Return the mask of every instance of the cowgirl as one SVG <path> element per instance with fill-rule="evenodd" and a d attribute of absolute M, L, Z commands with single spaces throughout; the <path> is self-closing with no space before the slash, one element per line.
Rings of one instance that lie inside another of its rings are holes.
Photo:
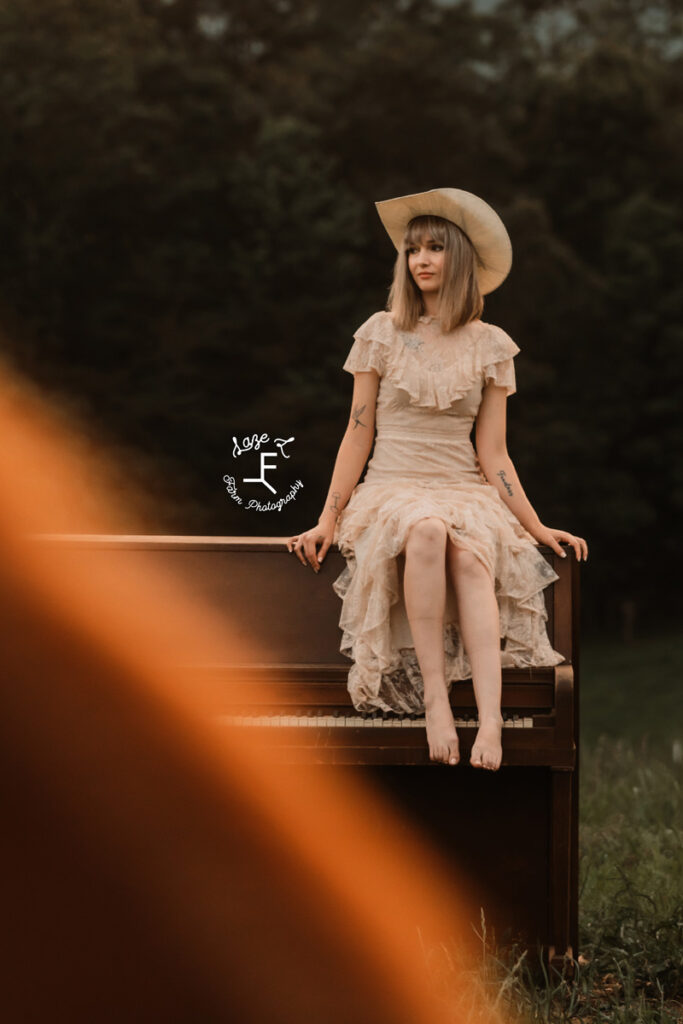
<path fill-rule="evenodd" d="M 502 328 L 482 320 L 483 296 L 503 282 L 511 266 L 511 243 L 502 221 L 486 202 L 463 189 L 441 188 L 376 203 L 380 217 L 398 252 L 386 309 L 376 312 L 358 328 L 343 368 L 355 376 L 349 423 L 340 445 L 325 506 L 315 527 L 287 540 L 288 550 L 316 571 L 334 541 L 347 561 L 333 588 L 341 599 L 341 651 L 353 661 L 347 685 L 356 711 L 424 712 L 431 760 L 457 765 L 461 755 L 449 697 L 452 681 L 472 678 L 480 724 L 470 757 L 471 765 L 496 770 L 501 764 L 501 667 L 554 666 L 565 659 L 549 645 L 543 589 L 559 577 L 537 548 L 544 543 L 565 558 L 560 542 L 571 544 L 579 561 L 588 557 L 586 540 L 542 524 L 525 494 L 506 448 L 506 400 L 517 390 L 513 358 L 521 349 Z M 375 444 L 363 482 L 357 481 Z M 475 423 L 476 452 L 469 437 Z"/>

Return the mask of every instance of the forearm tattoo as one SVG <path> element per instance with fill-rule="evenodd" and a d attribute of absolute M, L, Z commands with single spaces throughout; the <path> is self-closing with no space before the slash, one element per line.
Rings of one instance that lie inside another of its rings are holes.
<path fill-rule="evenodd" d="M 506 489 L 509 496 L 513 495 L 512 487 L 505 477 L 505 470 L 501 469 L 497 474 L 500 478 L 503 484 Z"/>
<path fill-rule="evenodd" d="M 342 510 L 339 506 L 338 502 L 341 495 L 341 492 L 332 492 L 331 499 L 332 497 L 332 503 L 328 507 L 332 510 L 334 515 L 337 520 Z"/>
<path fill-rule="evenodd" d="M 367 424 L 362 423 L 360 419 L 361 414 L 365 411 L 366 405 L 359 407 L 357 406 L 353 411 L 352 416 L 354 420 L 354 430 L 358 425 L 365 426 Z"/>

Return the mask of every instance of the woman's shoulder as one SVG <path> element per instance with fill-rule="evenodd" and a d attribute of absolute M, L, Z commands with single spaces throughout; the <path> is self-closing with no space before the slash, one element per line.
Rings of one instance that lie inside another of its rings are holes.
<path fill-rule="evenodd" d="M 352 373 L 367 371 L 373 368 L 380 376 L 384 375 L 392 348 L 393 332 L 389 313 L 383 309 L 375 312 L 362 323 L 353 333 L 354 342 L 342 368 Z"/>
<path fill-rule="evenodd" d="M 500 326 L 487 321 L 480 320 L 476 322 L 480 325 L 480 334 L 485 350 L 487 358 L 494 361 L 515 356 L 521 349 L 508 333 Z"/>
<path fill-rule="evenodd" d="M 380 332 L 383 336 L 393 329 L 393 323 L 390 312 L 386 310 L 378 310 L 370 315 L 358 328 L 354 333 L 354 336 L 368 337 L 374 333 Z"/>

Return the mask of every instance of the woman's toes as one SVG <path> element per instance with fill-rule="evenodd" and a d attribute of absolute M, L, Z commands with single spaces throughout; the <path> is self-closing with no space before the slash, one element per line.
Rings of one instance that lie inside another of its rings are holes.
<path fill-rule="evenodd" d="M 500 760 L 492 755 L 484 758 L 483 767 L 488 770 L 497 770 L 500 765 Z"/>

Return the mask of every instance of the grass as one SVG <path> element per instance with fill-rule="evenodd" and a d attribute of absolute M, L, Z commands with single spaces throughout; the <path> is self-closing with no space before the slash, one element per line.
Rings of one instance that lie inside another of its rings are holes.
<path fill-rule="evenodd" d="M 600 642 L 583 645 L 581 667 L 580 862 L 579 902 L 580 946 L 574 981 L 544 972 L 541 961 L 533 963 L 516 949 L 497 950 L 488 939 L 484 920 L 481 931 L 481 978 L 489 998 L 508 1021 L 521 1024 L 681 1024 L 683 1019 L 683 715 L 679 681 L 683 675 L 683 647 L 675 636 L 659 635 L 625 647 L 619 643 Z M 439 971 L 452 969 L 456 953 L 444 950 Z M 478 1017 L 454 1006 L 453 1021 L 476 1021 Z"/>
<path fill-rule="evenodd" d="M 654 753 L 657 744 L 661 744 L 665 758 L 675 741 L 683 742 L 683 706 L 681 682 L 683 678 L 683 643 L 675 631 L 666 631 L 624 644 L 614 639 L 595 639 L 581 644 L 580 671 L 580 703 L 581 743 L 594 745 L 600 736 L 631 739 L 638 744 L 647 742 Z"/>

